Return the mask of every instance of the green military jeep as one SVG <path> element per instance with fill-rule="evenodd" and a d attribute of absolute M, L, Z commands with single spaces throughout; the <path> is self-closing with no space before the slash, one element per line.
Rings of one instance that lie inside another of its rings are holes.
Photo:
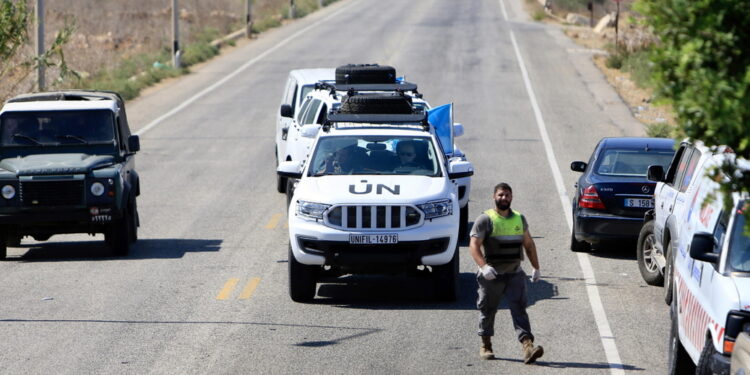
<path fill-rule="evenodd" d="M 45 241 L 55 234 L 72 233 L 104 234 L 106 243 L 116 255 L 127 255 L 131 244 L 136 241 L 139 223 L 136 199 L 140 192 L 134 157 L 140 147 L 138 135 L 131 135 L 122 98 L 116 92 L 71 90 L 20 95 L 8 100 L 0 111 L 0 259 L 7 257 L 7 246 L 17 246 L 23 237 L 30 236 L 39 241 Z"/>

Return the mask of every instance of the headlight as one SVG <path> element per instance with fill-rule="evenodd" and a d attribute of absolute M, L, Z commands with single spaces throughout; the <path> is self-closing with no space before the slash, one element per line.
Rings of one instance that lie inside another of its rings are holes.
<path fill-rule="evenodd" d="M 301 216 L 306 217 L 312 219 L 318 220 L 322 219 L 324 213 L 331 205 L 313 202 L 299 200 L 297 203 L 297 213 Z"/>
<path fill-rule="evenodd" d="M 105 188 L 103 184 L 99 182 L 94 182 L 91 186 L 90 190 L 93 195 L 98 197 L 99 196 L 103 195 L 105 191 Z"/>
<path fill-rule="evenodd" d="M 425 214 L 425 219 L 430 219 L 445 216 L 452 215 L 452 202 L 449 198 L 444 200 L 434 201 L 419 205 L 418 206 Z"/>
<path fill-rule="evenodd" d="M 16 192 L 15 188 L 11 185 L 6 185 L 2 187 L 1 191 L 3 198 L 9 200 L 15 197 Z"/>

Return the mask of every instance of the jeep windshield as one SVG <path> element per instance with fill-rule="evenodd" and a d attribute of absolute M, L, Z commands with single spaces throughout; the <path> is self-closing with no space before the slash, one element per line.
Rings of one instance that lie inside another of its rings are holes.
<path fill-rule="evenodd" d="M 6 147 L 50 146 L 67 145 L 114 144 L 115 126 L 112 112 L 107 110 L 73 110 L 69 111 L 45 111 L 5 112 L 0 119 L 0 146 Z"/>
<path fill-rule="evenodd" d="M 312 176 L 339 175 L 415 175 L 435 177 L 442 176 L 441 172 L 433 143 L 429 137 L 385 136 L 332 136 L 319 138 L 308 174 Z"/>
<path fill-rule="evenodd" d="M 750 202 L 743 201 L 737 206 L 735 219 L 729 241 L 730 241 L 728 258 L 729 268 L 737 272 L 750 272 L 750 237 L 746 234 L 745 229 L 746 219 L 744 214 L 746 210 L 750 209 Z"/>

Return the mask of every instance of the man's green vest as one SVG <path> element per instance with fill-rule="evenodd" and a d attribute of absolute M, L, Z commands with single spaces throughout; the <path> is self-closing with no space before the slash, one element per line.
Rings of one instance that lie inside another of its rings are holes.
<path fill-rule="evenodd" d="M 491 235 L 484 239 L 485 261 L 491 264 L 495 265 L 520 262 L 523 258 L 522 246 L 524 233 L 522 217 L 518 211 L 512 210 L 512 215 L 506 218 L 497 213 L 493 208 L 484 212 L 491 219 L 493 231 Z"/>

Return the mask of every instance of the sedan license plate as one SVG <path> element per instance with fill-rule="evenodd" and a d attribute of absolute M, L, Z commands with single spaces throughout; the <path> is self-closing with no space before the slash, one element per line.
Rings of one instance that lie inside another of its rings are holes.
<path fill-rule="evenodd" d="M 380 234 L 360 235 L 350 234 L 349 239 L 350 244 L 394 244 L 398 243 L 398 234 Z"/>
<path fill-rule="evenodd" d="M 624 205 L 625 207 L 642 208 L 653 208 L 654 206 L 653 199 L 641 199 L 627 198 L 629 199 L 625 199 Z"/>

